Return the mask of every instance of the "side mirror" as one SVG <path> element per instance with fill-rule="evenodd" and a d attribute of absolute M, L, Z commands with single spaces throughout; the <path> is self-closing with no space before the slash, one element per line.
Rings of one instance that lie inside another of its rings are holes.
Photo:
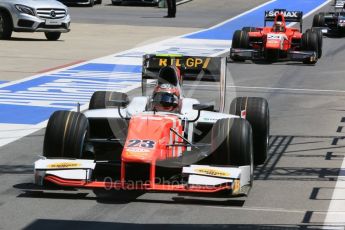
<path fill-rule="evenodd" d="M 206 111 L 214 111 L 214 105 L 202 104 L 193 104 L 193 108 L 194 110 L 203 111 L 201 110 Z"/>

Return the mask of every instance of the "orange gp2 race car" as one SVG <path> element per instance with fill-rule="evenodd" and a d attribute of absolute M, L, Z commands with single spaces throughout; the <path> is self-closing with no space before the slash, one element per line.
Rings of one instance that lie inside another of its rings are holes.
<path fill-rule="evenodd" d="M 264 27 L 260 28 L 250 27 L 243 27 L 242 30 L 237 30 L 233 35 L 232 46 L 230 50 L 230 58 L 236 62 L 248 60 L 254 60 L 263 59 L 269 62 L 281 60 L 301 61 L 306 64 L 315 64 L 322 54 L 322 32 L 320 29 L 314 28 L 306 30 L 306 32 L 302 34 L 302 19 L 303 13 L 299 11 L 287 11 L 283 9 L 276 9 L 269 11 L 265 11 Z M 287 27 L 286 22 L 300 22 L 300 29 L 291 27 Z M 266 22 L 268 22 L 273 20 L 273 26 L 266 26 Z"/>
<path fill-rule="evenodd" d="M 99 188 L 104 189 L 133 190 L 206 193 L 213 193 L 223 191 L 230 195 L 243 195 L 248 193 L 253 181 L 253 165 L 263 164 L 267 156 L 269 131 L 269 111 L 267 101 L 262 98 L 240 97 L 234 99 L 230 105 L 226 106 L 226 62 L 224 58 L 145 55 L 142 74 L 142 96 L 135 96 L 130 100 L 127 94 L 118 92 L 104 91 L 96 91 L 90 100 L 89 109 L 83 112 L 57 111 L 52 114 L 48 122 L 45 134 L 42 158 L 35 162 L 35 182 L 39 185 L 54 184 L 65 187 Z M 217 110 L 213 105 L 200 103 L 197 99 L 185 97 L 182 83 L 188 79 L 195 81 L 199 78 L 211 79 L 220 85 L 220 102 Z"/>

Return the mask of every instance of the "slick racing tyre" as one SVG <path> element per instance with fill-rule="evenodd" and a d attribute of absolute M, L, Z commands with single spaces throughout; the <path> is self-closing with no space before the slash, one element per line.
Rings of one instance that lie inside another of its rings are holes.
<path fill-rule="evenodd" d="M 211 137 L 212 153 L 212 163 L 219 165 L 233 165 L 235 166 L 252 165 L 253 161 L 252 156 L 253 147 L 252 140 L 252 130 L 248 121 L 238 118 L 232 118 L 230 119 L 221 119 L 217 121 L 214 125 L 212 129 Z"/>
<path fill-rule="evenodd" d="M 323 34 L 321 29 L 317 28 L 311 28 L 311 31 L 316 33 L 317 34 L 318 42 L 318 58 L 319 60 L 322 56 L 322 52 L 323 40 Z"/>
<path fill-rule="evenodd" d="M 309 51 L 314 51 L 319 57 L 319 51 L 318 47 L 319 45 L 317 32 L 309 30 L 302 34 L 302 50 Z M 317 59 L 313 60 L 307 59 L 302 62 L 305 64 L 315 64 L 317 61 Z"/>
<path fill-rule="evenodd" d="M 102 0 L 98 0 L 97 2 L 96 0 L 96 4 L 102 4 Z"/>
<path fill-rule="evenodd" d="M 245 31 L 240 30 L 236 30 L 233 36 L 232 44 L 232 48 L 249 48 L 249 37 L 247 32 Z"/>
<path fill-rule="evenodd" d="M 98 109 L 102 109 L 110 107 L 117 107 L 116 102 L 121 101 L 125 101 L 128 103 L 129 103 L 129 99 L 127 94 L 118 92 L 110 91 L 98 91 L 94 92 L 90 100 L 89 106 L 89 110 Z"/>
<path fill-rule="evenodd" d="M 240 48 L 244 49 L 249 48 L 249 36 L 247 32 L 242 30 L 236 30 L 234 34 L 233 35 L 232 44 L 232 48 Z M 245 60 L 240 57 L 232 57 L 233 61 L 243 61 Z M 231 53 L 231 50 L 230 51 Z"/>
<path fill-rule="evenodd" d="M 230 114 L 236 115 L 240 116 L 242 111 L 245 111 L 245 117 L 249 122 L 252 128 L 253 134 L 253 145 L 254 149 L 253 150 L 254 164 L 257 165 L 263 164 L 266 161 L 268 149 L 269 131 L 270 124 L 269 121 L 269 111 L 268 102 L 264 98 L 254 97 L 238 97 L 233 100 L 230 106 Z"/>
<path fill-rule="evenodd" d="M 324 14 L 319 13 L 319 14 L 314 15 L 313 20 L 312 27 L 324 27 L 325 25 L 325 19 Z"/>
<path fill-rule="evenodd" d="M 46 157 L 53 157 L 76 158 L 80 159 L 83 158 L 83 148 L 86 137 L 87 139 L 88 125 L 88 121 L 84 114 L 78 112 L 64 111 L 55 111 L 49 119 L 44 138 L 43 151 L 43 155 Z"/>
<path fill-rule="evenodd" d="M 10 16 L 7 12 L 0 10 L 0 40 L 7 40 L 11 38 L 12 32 L 12 21 Z"/>
<path fill-rule="evenodd" d="M 257 32 L 258 30 L 254 27 L 244 27 L 243 26 L 242 31 L 248 32 L 246 33 L 251 32 Z"/>
<path fill-rule="evenodd" d="M 59 39 L 61 35 L 61 32 L 45 32 L 45 35 L 48 41 L 55 41 Z"/>

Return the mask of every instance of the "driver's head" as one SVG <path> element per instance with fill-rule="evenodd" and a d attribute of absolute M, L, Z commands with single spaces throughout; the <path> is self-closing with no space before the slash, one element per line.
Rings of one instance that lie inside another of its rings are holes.
<path fill-rule="evenodd" d="M 163 85 L 158 85 L 154 90 L 151 101 L 152 107 L 153 110 L 157 111 L 174 112 L 179 112 L 180 95 L 178 90 L 179 89 L 174 86 L 170 84 L 161 84 Z"/>
<path fill-rule="evenodd" d="M 280 21 L 276 21 L 273 26 L 273 31 L 276 32 L 284 32 L 285 30 L 283 23 Z"/>

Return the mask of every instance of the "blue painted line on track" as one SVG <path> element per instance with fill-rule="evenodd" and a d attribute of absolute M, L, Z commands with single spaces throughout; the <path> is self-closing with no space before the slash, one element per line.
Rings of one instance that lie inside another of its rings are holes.
<path fill-rule="evenodd" d="M 64 108 L 55 107 L 53 108 L 49 107 L 27 106 L 20 106 L 16 105 L 2 104 L 0 107 L 0 119 L 1 123 L 21 124 L 25 124 L 32 125 L 39 123 L 47 119 L 53 112 L 57 110 L 64 109 Z"/>
<path fill-rule="evenodd" d="M 240 29 L 245 26 L 260 27 L 264 25 L 264 11 L 267 10 L 279 9 L 296 10 L 301 11 L 305 14 L 311 11 L 320 5 L 327 1 L 325 0 L 302 0 L 304 1 L 296 0 L 279 0 L 263 6 L 250 13 L 236 19 L 214 28 L 192 34 L 193 35 L 186 36 L 186 38 L 195 39 L 200 39 L 223 40 L 231 40 L 233 34 L 236 30 Z"/>
<path fill-rule="evenodd" d="M 9 81 L 6 81 L 0 80 L 0 84 L 7 83 Z"/>
<path fill-rule="evenodd" d="M 135 65 L 123 65 L 92 63 L 88 63 L 65 70 L 31 79 L 12 85 L 0 87 L 0 123 L 23 124 L 37 124 L 49 118 L 50 114 L 56 110 L 62 109 L 69 110 L 75 107 L 77 102 L 84 104 L 88 103 L 90 97 L 93 92 L 99 90 L 122 90 L 130 87 L 136 83 L 140 83 L 141 79 L 141 66 Z M 309 12 L 325 2 L 327 0 L 277 0 L 240 17 L 210 29 L 181 37 L 184 38 L 193 39 L 226 40 L 231 40 L 234 31 L 245 26 L 262 26 L 264 11 L 276 8 L 285 8 L 288 10 L 302 10 L 305 14 Z M 171 47 L 169 52 L 183 52 L 177 48 Z M 199 53 L 204 51 L 195 49 L 184 51 L 191 53 L 195 50 Z M 142 55 L 139 51 L 139 55 L 133 53 L 129 54 L 134 57 Z M 215 53 L 220 51 L 216 47 L 211 51 Z M 127 57 L 130 55 L 126 53 L 122 57 Z M 211 55 L 207 53 L 204 55 Z"/>
<path fill-rule="evenodd" d="M 74 68 L 73 68 L 69 70 L 74 70 L 93 71 L 99 71 L 118 72 L 122 72 L 139 73 L 142 71 L 141 66 L 135 65 L 123 65 L 107 64 L 93 63 L 89 63 L 89 64 L 78 66 Z"/>

